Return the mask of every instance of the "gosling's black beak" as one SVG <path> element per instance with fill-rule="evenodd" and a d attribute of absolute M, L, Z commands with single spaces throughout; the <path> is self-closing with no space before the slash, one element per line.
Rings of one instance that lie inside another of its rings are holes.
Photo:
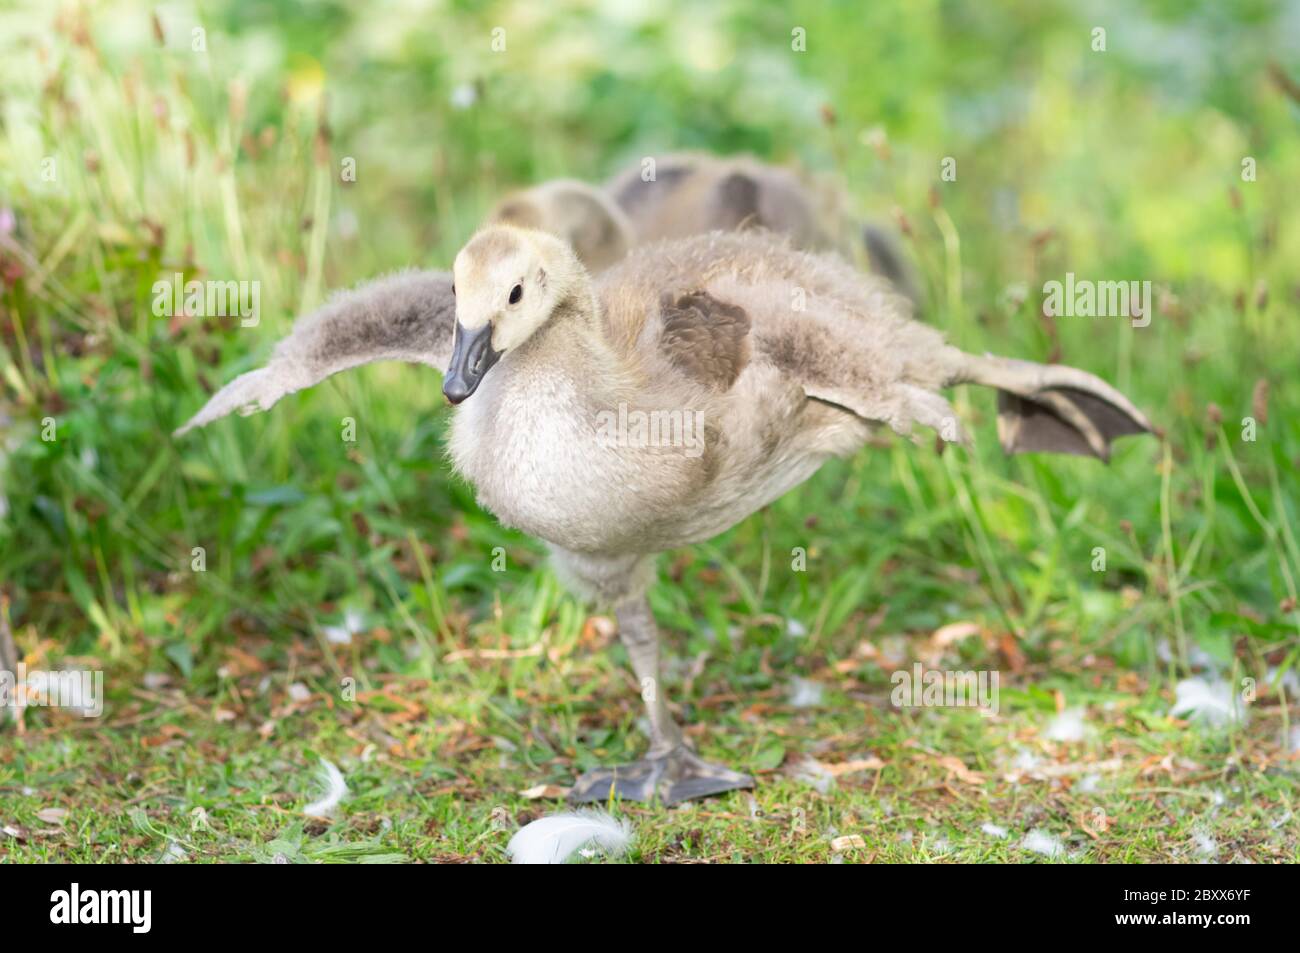
<path fill-rule="evenodd" d="M 457 322 L 452 356 L 444 380 L 443 393 L 452 404 L 458 404 L 474 393 L 486 373 L 502 355 L 491 347 L 492 326 L 490 322 L 478 329 L 468 330 Z"/>

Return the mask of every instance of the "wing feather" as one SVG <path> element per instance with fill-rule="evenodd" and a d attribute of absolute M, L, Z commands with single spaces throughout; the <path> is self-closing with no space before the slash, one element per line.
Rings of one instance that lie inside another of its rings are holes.
<path fill-rule="evenodd" d="M 277 344 L 267 365 L 241 375 L 220 389 L 195 416 L 175 431 L 175 437 L 237 411 L 245 415 L 269 409 L 284 396 L 315 385 L 339 372 L 376 361 L 393 360 L 422 364 L 444 371 L 450 358 L 456 309 L 451 276 L 447 272 L 407 271 L 381 278 L 335 296 L 319 310 L 299 319 L 291 333 Z"/>

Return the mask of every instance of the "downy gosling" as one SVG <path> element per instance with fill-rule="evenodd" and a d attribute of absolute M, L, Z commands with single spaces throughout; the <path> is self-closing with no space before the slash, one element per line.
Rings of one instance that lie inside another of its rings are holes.
<path fill-rule="evenodd" d="M 420 272 L 383 279 L 337 298 L 282 341 L 269 365 L 227 384 L 180 432 L 237 409 L 250 412 L 343 367 L 383 359 L 415 361 L 444 370 L 443 393 L 455 406 L 448 446 L 455 469 L 475 487 L 480 502 L 504 523 L 547 542 L 558 574 L 575 593 L 612 609 L 648 710 L 649 748 L 639 762 L 589 771 L 576 781 L 569 799 L 579 802 L 618 797 L 672 803 L 754 785 L 751 776 L 699 757 L 670 713 L 660 674 L 659 634 L 646 597 L 658 553 L 712 538 L 803 482 L 831 457 L 854 455 L 879 426 L 907 436 L 925 427 L 951 443 L 966 437 L 942 390 L 962 382 L 991 386 L 999 392 L 999 435 L 1007 452 L 1052 451 L 1108 458 L 1114 438 L 1151 431 L 1144 415 L 1113 387 L 1084 370 L 966 353 L 946 344 L 940 332 L 908 317 L 908 304 L 885 280 L 856 270 L 835 255 L 801 251 L 768 231 L 719 232 L 644 246 L 594 279 L 568 244 L 550 233 L 496 224 L 478 232 L 456 257 L 452 277 Z M 609 424 L 637 413 L 698 424 L 689 440 L 670 426 L 656 440 Z"/>

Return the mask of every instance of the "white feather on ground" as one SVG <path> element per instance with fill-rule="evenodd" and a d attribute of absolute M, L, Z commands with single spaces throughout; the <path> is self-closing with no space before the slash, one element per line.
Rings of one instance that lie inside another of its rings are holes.
<path fill-rule="evenodd" d="M 179 846 L 176 842 L 172 841 L 167 846 L 157 860 L 157 864 L 168 865 L 187 861 L 189 856 L 185 850 Z"/>
<path fill-rule="evenodd" d="M 1218 855 L 1218 845 L 1216 840 L 1205 831 L 1195 831 L 1193 835 L 1195 854 L 1207 862 L 1212 860 Z"/>
<path fill-rule="evenodd" d="M 816 681 L 800 677 L 796 677 L 791 680 L 788 690 L 788 699 L 791 706 L 797 708 L 812 708 L 821 704 L 823 697 L 823 685 Z"/>
<path fill-rule="evenodd" d="M 1037 769 L 1041 762 L 1039 758 L 1030 751 L 1022 748 L 1018 750 L 1014 758 L 1011 760 L 1010 765 L 1012 770 L 1019 773 L 1028 773 Z"/>
<path fill-rule="evenodd" d="M 348 793 L 348 789 L 341 771 L 332 763 L 322 757 L 321 762 L 320 779 L 326 788 L 325 794 L 319 799 L 307 805 L 303 810 L 304 815 L 319 817 L 329 817 Z"/>
<path fill-rule="evenodd" d="M 559 864 L 567 862 L 573 854 L 584 848 L 595 848 L 611 857 L 616 857 L 625 852 L 631 841 L 632 833 L 629 823 L 625 820 L 620 821 L 601 811 L 590 810 L 577 812 L 566 812 L 541 818 L 527 825 L 514 834 L 507 846 L 512 862 L 518 864 Z"/>
<path fill-rule="evenodd" d="M 999 839 L 1005 839 L 1007 836 L 1007 829 L 991 822 L 985 822 L 981 827 L 981 831 L 987 835 Z"/>
<path fill-rule="evenodd" d="M 1037 828 L 1030 831 L 1022 840 L 1020 846 L 1025 849 L 1050 858 L 1056 858 L 1064 853 L 1064 845 L 1059 838 Z"/>
<path fill-rule="evenodd" d="M 1190 719 L 1218 728 L 1245 723 L 1247 716 L 1244 704 L 1231 683 L 1221 680 L 1211 682 L 1198 676 L 1179 681 L 1176 686 L 1176 700 L 1169 713 L 1174 716 L 1186 716 Z"/>
<path fill-rule="evenodd" d="M 1055 716 L 1049 723 L 1045 730 L 1044 737 L 1049 740 L 1066 743 L 1083 741 L 1088 731 L 1088 727 L 1085 722 L 1084 708 L 1079 707 L 1064 710 Z"/>
<path fill-rule="evenodd" d="M 364 632 L 364 618 L 361 613 L 349 609 L 344 615 L 342 625 L 327 625 L 322 627 L 322 631 L 329 642 L 333 644 L 352 644 L 353 636 Z"/>

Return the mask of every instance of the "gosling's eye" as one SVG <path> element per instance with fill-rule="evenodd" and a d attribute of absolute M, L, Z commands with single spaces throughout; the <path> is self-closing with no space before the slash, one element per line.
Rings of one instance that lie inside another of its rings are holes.
<path fill-rule="evenodd" d="M 515 304 L 521 300 L 523 292 L 522 285 L 516 284 L 512 289 L 509 296 L 509 304 Z"/>

